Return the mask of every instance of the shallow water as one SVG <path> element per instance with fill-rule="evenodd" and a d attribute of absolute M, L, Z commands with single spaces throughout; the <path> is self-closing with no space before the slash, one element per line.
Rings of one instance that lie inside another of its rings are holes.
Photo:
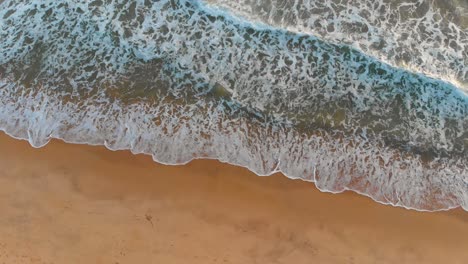
<path fill-rule="evenodd" d="M 436 1 L 391 2 L 341 1 L 182 1 L 22 1 L 6 0 L 0 5 L 0 128 L 13 136 L 26 139 L 35 147 L 43 146 L 53 137 L 76 143 L 103 144 L 112 149 L 130 149 L 134 152 L 151 154 L 156 161 L 172 164 L 185 163 L 194 158 L 212 158 L 247 167 L 261 176 L 280 171 L 291 177 L 315 182 L 321 190 L 335 192 L 350 189 L 372 197 L 376 201 L 421 210 L 438 210 L 461 206 L 468 209 L 468 96 L 466 92 L 468 48 L 467 9 L 465 3 L 453 1 L 445 5 Z"/>

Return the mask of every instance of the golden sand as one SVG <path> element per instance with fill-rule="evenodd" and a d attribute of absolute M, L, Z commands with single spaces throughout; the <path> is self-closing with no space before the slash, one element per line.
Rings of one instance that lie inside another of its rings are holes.
<path fill-rule="evenodd" d="M 112 152 L 102 147 L 73 145 L 55 141 L 40 149 L 34 149 L 26 142 L 12 139 L 2 133 L 0 142 L 0 263 L 120 263 L 155 263 L 159 264 L 184 263 L 196 264 L 219 263 L 259 264 L 286 263 L 468 263 L 468 213 L 459 209 L 448 212 L 426 213 L 377 204 L 368 198 L 349 193 L 335 195 L 320 192 L 310 183 L 288 179 L 279 174 L 268 177 L 259 177 L 245 169 L 210 160 L 197 160 L 183 166 L 167 166 L 154 163 L 149 156 L 133 155 L 127 151 Z"/>

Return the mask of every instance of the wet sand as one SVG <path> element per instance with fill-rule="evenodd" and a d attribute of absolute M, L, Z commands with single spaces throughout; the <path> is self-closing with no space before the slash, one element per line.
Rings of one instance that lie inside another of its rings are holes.
<path fill-rule="evenodd" d="M 34 149 L 25 141 L 14 140 L 1 133 L 0 138 L 0 263 L 193 263 L 240 263 L 424 263 L 468 263 L 468 213 L 459 209 L 435 213 L 419 212 L 378 204 L 367 198 L 351 193 L 335 195 L 320 192 L 310 183 L 288 179 L 279 174 L 268 177 L 258 177 L 245 169 L 210 160 L 197 160 L 183 166 L 165 166 L 153 162 L 149 156 L 133 155 L 127 151 L 110 151 L 102 147 L 75 145 L 55 141 L 40 149 Z"/>

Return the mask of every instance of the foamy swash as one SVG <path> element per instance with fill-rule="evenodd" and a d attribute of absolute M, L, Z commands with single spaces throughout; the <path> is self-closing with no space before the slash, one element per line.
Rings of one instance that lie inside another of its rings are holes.
<path fill-rule="evenodd" d="M 304 9 L 294 1 L 266 1 L 262 10 L 260 1 L 248 12 L 259 12 L 252 16 L 244 16 L 245 10 L 233 16 L 238 10 L 222 1 L 185 1 L 181 0 L 101 1 L 25 1 L 5 0 L 0 5 L 0 128 L 13 136 L 26 139 L 35 147 L 43 146 L 52 138 L 60 138 L 69 142 L 105 145 L 111 149 L 130 149 L 135 153 L 150 153 L 156 161 L 171 164 L 185 163 L 194 158 L 212 158 L 247 167 L 261 176 L 280 171 L 289 177 L 312 181 L 323 191 L 338 192 L 349 189 L 367 195 L 380 202 L 421 210 L 438 210 L 461 206 L 468 211 L 468 98 L 463 85 L 467 78 L 467 41 L 466 12 L 447 19 L 439 12 L 441 25 L 449 24 L 452 31 L 441 30 L 441 36 L 453 47 L 453 52 L 421 31 L 416 52 L 408 47 L 415 46 L 379 33 L 386 32 L 381 23 L 368 23 L 369 38 L 379 37 L 391 46 L 394 54 L 404 50 L 410 67 L 400 67 L 395 56 L 380 49 L 367 49 L 363 34 L 355 37 L 353 31 L 343 31 L 344 40 L 325 34 L 318 25 L 310 24 L 307 31 L 287 31 L 277 23 L 252 23 L 247 18 L 263 18 L 270 2 L 285 10 L 307 11 L 311 1 L 303 1 Z M 360 4 L 360 11 L 371 13 L 377 11 Z M 419 1 L 435 12 L 429 1 Z M 429 52 L 428 46 L 441 52 Z"/>

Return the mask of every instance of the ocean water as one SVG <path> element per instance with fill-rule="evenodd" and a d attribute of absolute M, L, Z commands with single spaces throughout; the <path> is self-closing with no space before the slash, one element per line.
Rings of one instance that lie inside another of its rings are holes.
<path fill-rule="evenodd" d="M 98 145 L 152 155 L 154 160 L 166 164 L 184 164 L 195 158 L 211 158 L 246 167 L 261 176 L 281 172 L 291 178 L 315 182 L 320 190 L 336 193 L 351 190 L 368 196 L 379 202 L 419 210 L 442 210 L 460 206 L 468 211 L 468 2 L 464 0 L 375 1 L 365 0 L 241 0 L 237 1 L 219 0 L 63 0 L 2 0 L 0 4 L 0 128 L 12 136 L 28 140 L 35 147 L 45 146 L 52 137 L 75 143 Z"/>

